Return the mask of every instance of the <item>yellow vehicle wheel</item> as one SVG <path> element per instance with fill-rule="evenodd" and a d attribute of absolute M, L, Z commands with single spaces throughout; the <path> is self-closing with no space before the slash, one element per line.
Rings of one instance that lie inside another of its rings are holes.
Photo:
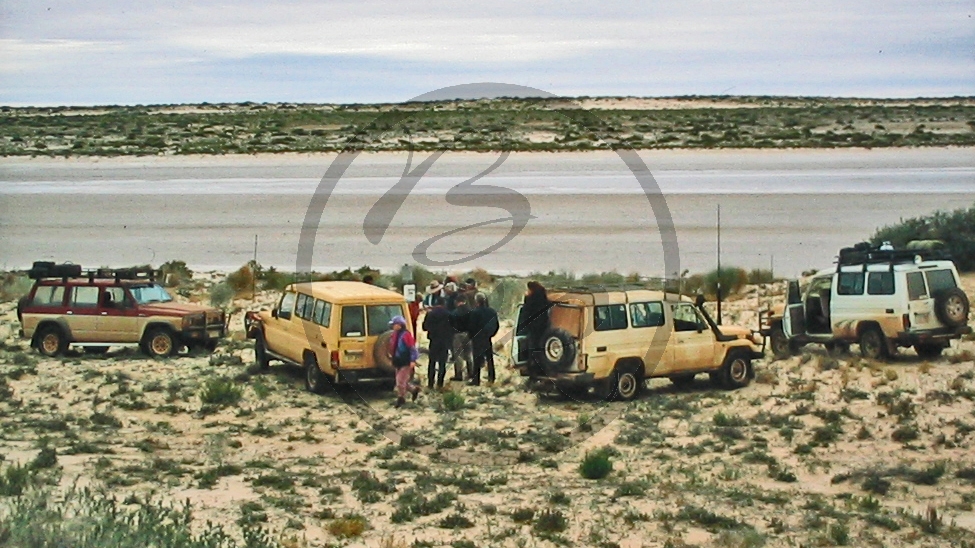
<path fill-rule="evenodd" d="M 55 326 L 50 326 L 45 328 L 37 335 L 37 349 L 42 355 L 50 357 L 55 357 L 63 353 L 67 347 L 67 341 L 61 329 Z"/>
<path fill-rule="evenodd" d="M 737 389 L 748 385 L 751 377 L 751 367 L 750 360 L 745 353 L 733 351 L 729 353 L 722 368 L 722 374 L 723 386 L 728 389 Z"/>
<path fill-rule="evenodd" d="M 144 347 L 149 356 L 158 359 L 170 357 L 176 352 L 177 347 L 173 335 L 168 331 L 160 327 L 149 332 L 146 337 Z"/>

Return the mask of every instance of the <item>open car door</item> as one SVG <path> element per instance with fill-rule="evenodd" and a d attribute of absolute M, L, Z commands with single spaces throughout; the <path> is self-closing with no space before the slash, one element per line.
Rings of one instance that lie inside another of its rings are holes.
<path fill-rule="evenodd" d="M 788 286 L 788 296 L 787 305 L 783 317 L 783 330 L 787 338 L 792 338 L 799 335 L 805 334 L 806 330 L 805 319 L 805 311 L 798 280 L 790 280 Z"/>
<path fill-rule="evenodd" d="M 530 358 L 530 344 L 527 329 L 523 328 L 519 329 L 523 322 L 522 313 L 523 309 L 522 305 L 518 305 L 515 316 L 516 318 L 511 349 L 511 360 L 513 365 L 517 368 L 521 368 L 528 365 Z"/>

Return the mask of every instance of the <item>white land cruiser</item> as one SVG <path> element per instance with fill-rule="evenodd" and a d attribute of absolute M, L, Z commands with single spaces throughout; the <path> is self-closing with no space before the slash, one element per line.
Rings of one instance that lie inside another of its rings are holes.
<path fill-rule="evenodd" d="M 954 264 L 946 254 L 937 250 L 898 250 L 860 246 L 841 250 L 836 267 L 815 273 L 802 290 L 798 281 L 789 282 L 787 306 L 781 315 L 771 312 L 767 318 L 772 351 L 779 357 L 790 355 L 807 343 L 822 343 L 830 350 L 847 351 L 850 343 L 858 343 L 863 357 L 878 359 L 890 357 L 898 347 L 913 347 L 919 356 L 926 358 L 938 357 L 951 340 L 973 331 L 968 324 L 969 300 L 960 288 L 959 277 Z"/>

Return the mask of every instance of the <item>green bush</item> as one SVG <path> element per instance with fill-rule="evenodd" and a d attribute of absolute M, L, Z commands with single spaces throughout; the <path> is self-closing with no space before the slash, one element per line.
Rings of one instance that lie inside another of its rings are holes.
<path fill-rule="evenodd" d="M 879 229 L 869 240 L 874 244 L 880 244 L 885 241 L 889 241 L 897 248 L 904 248 L 913 240 L 941 240 L 952 256 L 958 269 L 962 271 L 975 271 L 975 204 L 967 209 L 961 208 L 950 212 L 939 211 L 927 216 L 912 218 Z"/>
<path fill-rule="evenodd" d="M 0 282 L 0 302 L 6 302 L 15 301 L 28 294 L 32 286 L 31 280 L 25 276 L 12 273 L 4 273 Z"/>
<path fill-rule="evenodd" d="M 466 403 L 465 399 L 461 393 L 454 391 L 447 391 L 443 393 L 442 400 L 443 408 L 448 411 L 457 411 L 463 409 Z"/>
<path fill-rule="evenodd" d="M 711 298 L 717 298 L 718 282 L 720 278 L 722 295 L 724 298 L 737 293 L 748 283 L 748 274 L 744 269 L 731 266 L 723 266 L 720 271 L 720 277 L 717 269 L 705 274 L 703 280 L 703 289 L 706 295 Z"/>
<path fill-rule="evenodd" d="M 235 295 L 234 289 L 227 282 L 221 282 L 212 286 L 210 290 L 210 301 L 212 306 L 219 307 L 225 307 Z"/>
<path fill-rule="evenodd" d="M 242 398 L 242 389 L 234 384 L 233 380 L 225 377 L 213 377 L 208 379 L 200 393 L 201 402 L 206 405 L 225 406 L 233 406 L 239 403 Z"/>
<path fill-rule="evenodd" d="M 171 506 L 149 500 L 128 504 L 121 503 L 114 497 L 85 488 L 69 490 L 64 496 L 56 496 L 48 490 L 32 489 L 26 490 L 23 496 L 0 501 L 0 520 L 4 546 L 70 546 L 74 548 L 142 548 L 150 545 L 159 548 L 234 548 L 241 545 L 250 548 L 269 548 L 277 545 L 264 529 L 243 527 L 241 543 L 225 532 L 221 526 L 210 523 L 195 528 L 190 505 Z"/>
<path fill-rule="evenodd" d="M 766 284 L 774 281 L 773 271 L 766 269 L 753 269 L 748 272 L 747 279 L 748 284 Z"/>
<path fill-rule="evenodd" d="M 601 479 L 606 477 L 613 469 L 613 465 L 610 456 L 610 452 L 603 448 L 587 452 L 579 468 L 581 475 L 588 479 Z"/>

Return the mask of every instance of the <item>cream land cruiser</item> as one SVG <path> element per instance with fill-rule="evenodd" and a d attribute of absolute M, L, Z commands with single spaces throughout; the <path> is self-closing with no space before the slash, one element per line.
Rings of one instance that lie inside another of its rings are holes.
<path fill-rule="evenodd" d="M 387 350 L 390 333 L 389 322 L 397 314 L 409 319 L 409 313 L 404 295 L 365 283 L 349 281 L 324 281 L 293 284 L 286 287 L 277 305 L 270 311 L 248 312 L 244 320 L 248 338 L 255 338 L 255 358 L 260 367 L 267 368 L 271 360 L 297 365 L 305 370 L 306 387 L 313 393 L 323 393 L 329 383 L 351 383 L 367 380 L 392 381 L 394 372 Z"/>
<path fill-rule="evenodd" d="M 713 382 L 727 388 L 739 388 L 747 385 L 754 376 L 750 360 L 763 357 L 761 337 L 747 329 L 734 326 L 717 326 L 702 309 L 703 297 L 696 305 L 685 298 L 679 300 L 676 295 L 643 289 L 608 290 L 585 288 L 548 291 L 550 329 L 542 338 L 541 349 L 532 356 L 527 334 L 517 332 L 512 347 L 512 361 L 522 375 L 566 393 L 594 389 L 601 398 L 628 400 L 635 398 L 648 378 L 667 377 L 677 385 L 690 384 L 698 373 L 708 373 Z M 519 310 L 518 327 L 528 323 Z"/>
<path fill-rule="evenodd" d="M 950 341 L 972 331 L 968 325 L 969 300 L 960 287 L 958 274 L 953 262 L 942 252 L 935 250 L 912 249 L 898 250 L 874 248 L 862 245 L 841 250 L 836 267 L 818 272 L 801 289 L 798 281 L 790 281 L 785 313 L 770 311 L 767 323 L 773 352 L 779 357 L 789 356 L 805 343 L 822 343 L 831 351 L 846 351 L 851 343 L 858 343 L 863 357 L 878 359 L 890 357 L 898 347 L 913 347 L 919 356 L 926 358 L 938 357 Z"/>
<path fill-rule="evenodd" d="M 18 315 L 22 325 L 22 336 L 30 338 L 32 345 L 42 354 L 53 357 L 61 354 L 71 345 L 82 346 L 88 353 L 103 353 L 113 346 L 138 346 L 148 355 L 158 358 L 171 356 L 183 347 L 197 347 L 212 351 L 226 332 L 224 311 L 191 303 L 176 303 L 163 286 L 155 282 L 155 272 L 150 269 L 103 269 L 83 271 L 79 265 L 36 262 L 28 275 L 36 281 L 31 291 L 18 305 Z"/>

